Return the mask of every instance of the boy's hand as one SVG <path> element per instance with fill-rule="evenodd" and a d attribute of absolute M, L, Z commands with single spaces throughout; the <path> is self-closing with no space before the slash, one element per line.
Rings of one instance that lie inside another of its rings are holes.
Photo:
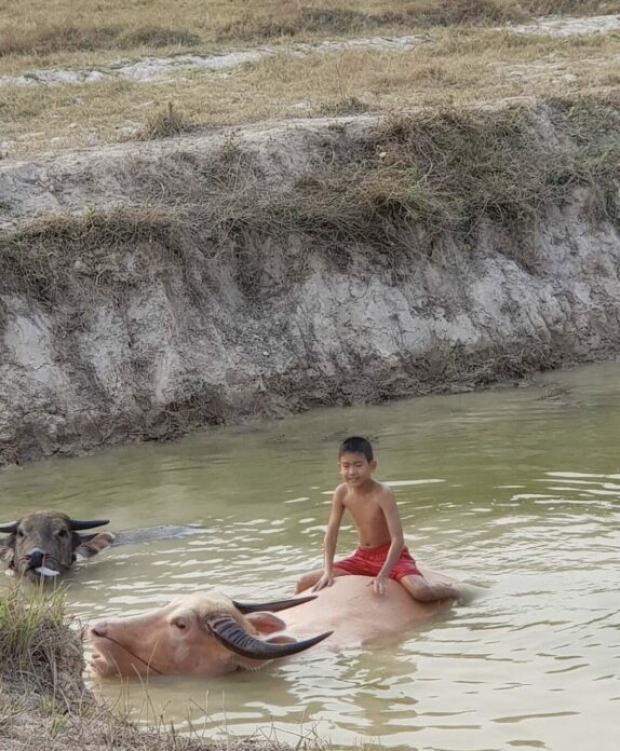
<path fill-rule="evenodd" d="M 312 591 L 318 591 L 328 586 L 332 586 L 334 579 L 333 574 L 324 573 L 319 580 L 312 589 Z"/>
<path fill-rule="evenodd" d="M 387 590 L 387 577 L 376 577 L 366 586 L 370 586 L 372 584 L 375 594 L 380 595 L 384 595 Z"/>

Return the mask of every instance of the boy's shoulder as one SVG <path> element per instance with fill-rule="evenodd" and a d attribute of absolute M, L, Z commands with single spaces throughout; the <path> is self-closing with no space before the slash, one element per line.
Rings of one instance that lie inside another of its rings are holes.
<path fill-rule="evenodd" d="M 379 481 L 372 479 L 371 482 L 370 492 L 358 493 L 356 490 L 349 487 L 346 482 L 344 482 L 338 485 L 335 490 L 335 496 L 342 499 L 347 498 L 354 498 L 358 496 L 369 496 L 378 498 L 387 497 L 393 498 L 393 494 L 389 486 Z"/>
<path fill-rule="evenodd" d="M 374 485 L 374 492 L 381 496 L 386 496 L 393 497 L 393 493 L 388 485 L 377 480 L 373 479 Z"/>

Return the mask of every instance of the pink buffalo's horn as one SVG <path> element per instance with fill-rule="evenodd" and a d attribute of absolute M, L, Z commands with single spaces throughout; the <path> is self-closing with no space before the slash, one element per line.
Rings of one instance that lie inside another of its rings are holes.
<path fill-rule="evenodd" d="M 322 641 L 334 632 L 329 631 L 312 638 L 295 642 L 281 644 L 266 642 L 247 633 L 235 620 L 231 615 L 214 613 L 206 617 L 205 624 L 211 633 L 225 646 L 238 655 L 252 659 L 263 660 L 269 660 L 289 656 L 306 650 Z"/>
<path fill-rule="evenodd" d="M 312 595 L 299 598 L 291 598 L 284 600 L 253 604 L 247 603 L 242 603 L 232 600 L 233 604 L 243 615 L 256 612 L 278 612 L 312 600 L 316 599 L 317 595 Z"/>

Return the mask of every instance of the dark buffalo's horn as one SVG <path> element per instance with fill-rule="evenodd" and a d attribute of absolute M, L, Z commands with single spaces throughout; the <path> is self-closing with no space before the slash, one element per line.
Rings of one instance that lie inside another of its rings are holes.
<path fill-rule="evenodd" d="M 278 612 L 315 599 L 315 595 L 298 598 L 292 598 L 285 600 L 254 604 L 246 603 L 242 603 L 232 600 L 234 605 L 243 615 L 256 612 Z"/>
<path fill-rule="evenodd" d="M 9 523 L 0 525 L 0 532 L 5 533 L 13 534 L 17 531 L 18 523 L 17 521 Z"/>
<path fill-rule="evenodd" d="M 109 520 L 96 520 L 82 521 L 71 519 L 69 521 L 71 531 L 78 531 L 87 530 L 96 527 L 104 525 L 109 523 Z"/>
<path fill-rule="evenodd" d="M 206 625 L 214 636 L 225 646 L 240 656 L 260 660 L 269 660 L 289 656 L 303 651 L 319 643 L 332 634 L 333 630 L 309 639 L 295 642 L 280 644 L 266 642 L 247 633 L 235 620 L 231 615 L 214 613 L 208 616 L 205 620 Z"/>

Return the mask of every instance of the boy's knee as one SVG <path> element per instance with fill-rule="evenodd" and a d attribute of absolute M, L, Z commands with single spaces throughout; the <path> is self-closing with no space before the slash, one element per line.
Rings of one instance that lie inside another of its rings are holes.
<path fill-rule="evenodd" d="M 421 578 L 410 582 L 409 587 L 410 593 L 417 601 L 425 603 L 434 601 L 438 599 L 437 594 L 432 586 L 431 586 Z"/>

